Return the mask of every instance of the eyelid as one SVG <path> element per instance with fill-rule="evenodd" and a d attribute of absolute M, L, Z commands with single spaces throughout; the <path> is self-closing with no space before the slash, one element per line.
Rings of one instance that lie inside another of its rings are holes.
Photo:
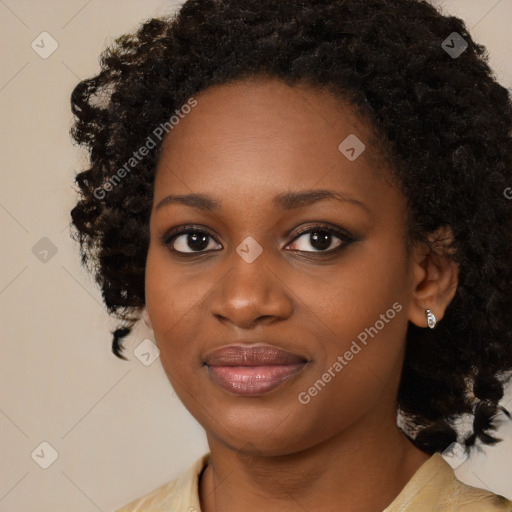
<path fill-rule="evenodd" d="M 346 242 L 355 241 L 356 237 L 352 235 L 342 228 L 333 226 L 327 223 L 318 222 L 318 223 L 305 227 L 296 232 L 293 238 L 290 243 L 302 235 L 311 231 L 324 229 L 322 230 L 328 231 L 335 234 L 339 238 Z"/>
<path fill-rule="evenodd" d="M 172 228 L 167 231 L 161 236 L 161 240 L 168 240 L 172 237 L 179 234 L 185 234 L 191 232 L 203 232 L 207 234 L 213 238 L 216 236 L 206 227 L 201 225 L 193 224 L 189 225 L 183 225 Z"/>

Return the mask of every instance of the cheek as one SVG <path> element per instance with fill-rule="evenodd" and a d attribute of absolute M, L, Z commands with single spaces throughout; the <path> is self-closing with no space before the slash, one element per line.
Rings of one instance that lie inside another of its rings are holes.
<path fill-rule="evenodd" d="M 386 240 L 377 238 L 365 242 L 352 250 L 328 276 L 318 280 L 307 277 L 301 279 L 300 298 L 322 321 L 338 339 L 352 339 L 379 321 L 378 327 L 384 320 L 387 332 L 394 323 L 396 308 L 405 310 L 409 295 L 409 283 L 405 250 L 399 238 L 395 236 Z M 403 314 L 398 323 L 404 323 Z M 395 302 L 399 305 L 392 309 Z M 391 322 L 385 322 L 391 316 Z M 381 315 L 386 316 L 382 321 Z"/>
<path fill-rule="evenodd" d="M 171 366 L 179 370 L 181 364 L 176 364 L 177 360 L 184 360 L 190 351 L 185 350 L 190 339 L 194 339 L 194 331 L 200 323 L 196 316 L 206 290 L 194 286 L 195 280 L 189 277 L 185 280 L 175 271 L 171 271 L 164 251 L 150 246 L 146 263 L 145 282 L 145 289 L 146 307 L 150 313 L 155 340 L 160 352 L 162 363 L 167 371 Z"/>
<path fill-rule="evenodd" d="M 353 402 L 347 407 L 356 406 L 358 401 L 370 401 L 382 392 L 382 387 L 399 377 L 405 344 L 408 322 L 406 313 L 409 293 L 406 254 L 400 243 L 400 238 L 396 235 L 396 243 L 383 239 L 369 243 L 352 253 L 329 279 L 321 282 L 303 284 L 301 297 L 312 313 L 311 317 L 327 335 L 318 338 L 321 346 L 317 350 L 316 366 L 311 385 L 323 376 L 329 382 L 319 402 L 342 399 Z M 345 394 L 347 389 L 351 389 L 350 395 Z"/>
<path fill-rule="evenodd" d="M 295 396 L 297 414 L 293 415 L 296 430 L 309 432 L 308 438 L 319 441 L 346 427 L 360 418 L 373 412 L 377 415 L 393 414 L 393 406 L 401 372 L 408 322 L 403 301 L 398 291 L 390 285 L 376 289 L 369 274 L 364 280 L 359 280 L 359 294 L 338 292 L 326 306 L 315 312 L 321 316 L 323 324 L 328 326 L 331 336 L 322 340 L 321 345 L 317 348 L 315 364 L 308 378 L 304 380 Z M 368 289 L 373 293 L 364 293 Z M 369 283 L 366 289 L 365 280 Z"/>

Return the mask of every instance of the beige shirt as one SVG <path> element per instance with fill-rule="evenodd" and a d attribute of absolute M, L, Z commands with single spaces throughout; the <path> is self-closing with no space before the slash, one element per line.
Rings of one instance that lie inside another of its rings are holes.
<path fill-rule="evenodd" d="M 420 467 L 395 499 L 383 512 L 512 512 L 512 502 L 503 497 L 484 490 L 466 485 L 456 479 L 453 469 L 442 457 L 439 453 L 435 453 Z M 198 489 L 199 475 L 209 460 L 209 453 L 200 458 L 186 471 L 178 478 L 159 487 L 119 509 L 115 512 L 201 512 L 199 501 Z"/>

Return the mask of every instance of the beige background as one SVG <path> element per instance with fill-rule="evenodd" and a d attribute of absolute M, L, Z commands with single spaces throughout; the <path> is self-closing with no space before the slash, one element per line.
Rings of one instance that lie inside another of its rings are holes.
<path fill-rule="evenodd" d="M 83 166 L 83 152 L 72 146 L 68 133 L 72 120 L 68 98 L 77 81 L 92 75 L 98 70 L 97 55 L 112 38 L 135 28 L 142 19 L 171 12 L 177 4 L 168 0 L 50 0 L 0 0 L 2 63 L 0 70 L 1 159 L 0 220 L 2 231 L 0 290 L 1 333 L 0 458 L 0 512 L 110 511 L 180 474 L 189 464 L 207 450 L 204 433 L 175 397 L 158 360 L 146 367 L 131 353 L 150 333 L 142 323 L 126 344 L 130 362 L 120 361 L 111 354 L 109 330 L 115 326 L 102 307 L 100 292 L 78 261 L 78 248 L 68 235 L 69 212 L 75 200 L 72 184 L 75 171 Z M 488 47 L 494 67 L 501 82 L 509 88 L 512 84 L 510 21 L 512 17 L 512 0 L 445 0 L 444 10 L 465 19 L 474 37 Z M 460 480 L 512 497 L 512 421 L 499 430 L 505 441 L 476 455 L 456 470 Z M 56 51 L 44 60 L 30 45 L 45 30 L 59 43 Z M 59 456 L 46 470 L 39 466 L 50 460 L 51 449 L 39 444 L 44 441 L 50 444 Z M 50 247 L 49 239 L 56 253 L 49 252 L 44 263 L 32 248 Z M 512 407 L 512 393 L 502 401 Z"/>

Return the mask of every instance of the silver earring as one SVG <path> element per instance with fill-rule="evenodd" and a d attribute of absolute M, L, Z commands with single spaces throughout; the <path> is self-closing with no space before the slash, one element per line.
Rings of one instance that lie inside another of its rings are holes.
<path fill-rule="evenodd" d="M 437 320 L 435 316 L 430 309 L 426 309 L 425 312 L 427 320 L 427 324 L 430 329 L 434 329 L 435 325 L 436 327 Z"/>

